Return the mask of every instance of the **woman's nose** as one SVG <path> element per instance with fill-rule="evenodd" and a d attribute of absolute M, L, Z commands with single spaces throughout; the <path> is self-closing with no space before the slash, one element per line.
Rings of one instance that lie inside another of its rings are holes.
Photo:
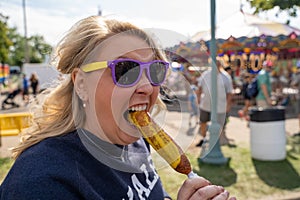
<path fill-rule="evenodd" d="M 153 86 L 150 82 L 150 81 L 146 75 L 146 72 L 143 72 L 142 76 L 138 83 L 137 82 L 137 87 L 136 92 L 140 94 L 143 94 L 148 95 L 152 94 L 153 90 Z"/>

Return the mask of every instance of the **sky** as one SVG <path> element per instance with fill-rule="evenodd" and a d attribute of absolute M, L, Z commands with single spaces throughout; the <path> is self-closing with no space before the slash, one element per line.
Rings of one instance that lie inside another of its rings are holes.
<path fill-rule="evenodd" d="M 101 15 L 128 21 L 142 28 L 154 30 L 162 42 L 162 46 L 170 46 L 186 40 L 198 32 L 210 29 L 210 0 L 121 0 L 41 0 L 26 0 L 26 10 L 27 32 L 28 36 L 38 34 L 44 36 L 46 42 L 52 45 L 56 45 L 70 27 L 80 19 L 93 15 L 97 15 L 99 9 L 103 10 Z M 11 27 L 17 27 L 19 33 L 24 35 L 24 22 L 22 0 L 0 0 L 0 13 L 9 17 L 8 24 Z M 253 11 L 245 0 L 216 0 L 216 24 L 220 23 L 224 20 L 240 10 L 240 6 L 242 3 L 244 12 L 252 13 Z M 285 22 L 288 16 L 284 13 L 275 18 L 276 9 L 275 7 L 273 10 L 262 14 L 260 16 L 267 19 L 280 22 Z M 291 20 L 291 25 L 300 29 L 300 17 Z"/>

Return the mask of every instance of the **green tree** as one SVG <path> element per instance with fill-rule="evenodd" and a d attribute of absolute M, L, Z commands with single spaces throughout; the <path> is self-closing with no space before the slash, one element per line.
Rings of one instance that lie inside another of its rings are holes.
<path fill-rule="evenodd" d="M 15 65 L 20 66 L 24 63 L 25 53 L 25 44 L 26 40 L 24 36 L 20 35 L 16 27 L 9 28 L 7 24 L 9 17 L 3 16 L 0 12 L 0 62 L 4 62 L 10 65 Z M 29 59 L 30 63 L 40 63 L 44 61 L 46 57 L 50 55 L 52 50 L 52 46 L 46 43 L 43 36 L 37 35 L 33 35 L 27 39 L 28 46 L 29 52 Z"/>
<path fill-rule="evenodd" d="M 8 37 L 10 38 L 13 44 L 10 48 L 9 51 L 9 57 L 8 64 L 11 65 L 22 66 L 22 65 L 24 61 L 24 49 L 25 41 L 23 37 L 19 34 L 18 35 L 17 29 L 15 26 L 14 28 L 10 28 L 9 31 Z"/>
<path fill-rule="evenodd" d="M 30 63 L 40 63 L 44 61 L 46 57 L 50 55 L 52 50 L 52 49 L 51 45 L 47 44 L 45 41 L 43 36 L 38 35 L 34 35 L 27 39 L 29 54 L 29 59 Z M 13 43 L 13 44 L 10 49 L 9 64 L 11 65 L 15 65 L 20 66 L 23 64 L 25 56 L 25 37 L 22 36 L 18 33 L 16 28 L 11 28 L 9 32 L 9 37 Z"/>
<path fill-rule="evenodd" d="M 277 17 L 279 13 L 283 11 L 287 11 L 288 15 L 291 17 L 296 17 L 297 15 L 297 10 L 299 9 L 300 5 L 300 0 L 248 0 L 246 1 L 250 2 L 251 7 L 255 8 L 255 13 L 260 13 L 264 11 L 268 11 L 268 10 L 272 9 L 277 6 L 279 7 L 279 11 L 276 15 Z M 289 20 L 287 20 L 287 24 L 289 24 Z"/>
<path fill-rule="evenodd" d="M 52 49 L 51 45 L 47 44 L 45 41 L 43 36 L 39 35 L 32 35 L 28 40 L 28 45 L 30 49 L 30 62 L 33 63 L 40 63 L 44 61 L 46 57 L 50 55 L 52 50 Z"/>
<path fill-rule="evenodd" d="M 8 36 L 9 30 L 7 23 L 8 17 L 3 15 L 0 12 L 0 62 L 2 63 L 6 63 L 8 60 L 9 52 L 9 48 L 12 44 L 12 43 Z"/>

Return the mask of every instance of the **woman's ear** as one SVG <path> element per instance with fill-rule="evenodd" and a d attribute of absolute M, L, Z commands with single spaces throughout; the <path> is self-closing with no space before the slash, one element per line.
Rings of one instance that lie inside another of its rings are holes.
<path fill-rule="evenodd" d="M 83 101 L 87 101 L 88 97 L 86 87 L 87 89 L 86 84 L 85 80 L 87 80 L 84 78 L 84 74 L 79 68 L 75 68 L 77 69 L 74 69 L 71 75 L 72 81 L 74 85 L 74 89 L 79 98 Z"/>

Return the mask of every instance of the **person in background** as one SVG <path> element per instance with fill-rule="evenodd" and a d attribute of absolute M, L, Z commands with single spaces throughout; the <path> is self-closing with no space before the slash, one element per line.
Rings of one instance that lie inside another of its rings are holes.
<path fill-rule="evenodd" d="M 21 89 L 22 94 L 22 98 L 26 106 L 29 102 L 29 85 L 28 80 L 26 74 L 21 75 L 23 76 L 22 79 L 22 91 Z"/>
<path fill-rule="evenodd" d="M 230 65 L 228 65 L 222 69 L 224 69 L 224 71 L 226 71 L 232 81 L 233 79 L 233 71 Z"/>
<path fill-rule="evenodd" d="M 21 90 L 18 86 L 17 88 L 10 92 L 8 94 L 4 100 L 3 99 L 2 106 L 2 110 L 8 109 L 6 106 L 6 105 L 10 105 L 10 107 L 9 108 L 17 108 L 21 106 L 14 101 L 14 100 L 17 95 L 21 92 Z"/>
<path fill-rule="evenodd" d="M 14 108 L 17 108 L 21 106 L 17 103 L 16 104 L 15 98 L 22 92 L 23 82 L 23 78 L 22 80 L 23 75 L 20 73 L 18 73 L 16 78 L 17 82 L 14 84 L 10 82 L 8 86 L 12 89 L 10 91 L 2 102 L 2 110 Z M 9 107 L 6 106 L 8 105 Z"/>
<path fill-rule="evenodd" d="M 244 76 L 243 75 L 243 80 L 242 93 L 244 100 L 244 105 L 242 109 L 238 111 L 238 115 L 243 119 L 247 119 L 245 120 L 249 121 L 250 117 L 249 118 L 248 112 L 251 105 L 252 107 L 252 102 L 254 98 L 250 97 L 247 93 L 247 88 L 249 83 L 251 83 L 252 79 L 257 75 L 246 72 Z"/>
<path fill-rule="evenodd" d="M 234 92 L 233 87 L 233 78 L 232 74 L 233 72 L 230 65 L 229 65 L 225 67 L 220 66 L 220 70 L 227 78 L 230 83 L 228 84 L 231 85 L 228 92 L 226 94 L 226 117 L 223 129 L 220 136 L 220 144 L 223 145 L 229 144 L 229 139 L 226 134 L 226 126 L 229 121 L 230 116 L 230 112 L 232 104 L 232 97 Z"/>
<path fill-rule="evenodd" d="M 39 81 L 38 77 L 36 73 L 32 73 L 30 79 L 29 78 L 30 84 L 30 86 L 32 90 L 32 93 L 34 97 L 35 98 L 38 92 Z"/>
<path fill-rule="evenodd" d="M 197 86 L 193 85 L 191 85 L 191 88 L 189 92 L 188 99 L 188 109 L 190 114 L 189 117 L 189 127 L 193 126 L 192 125 L 192 121 L 194 117 L 195 119 L 195 123 L 197 126 L 198 122 L 199 108 L 197 102 L 197 96 L 195 92 L 197 91 Z"/>
<path fill-rule="evenodd" d="M 160 103 L 158 97 L 160 85 L 164 82 L 169 64 L 166 60 L 165 55 L 146 32 L 129 23 L 106 18 L 99 16 L 91 16 L 76 23 L 58 45 L 56 61 L 56 68 L 67 77 L 56 88 L 48 88 L 44 100 L 36 109 L 33 117 L 34 123 L 22 138 L 21 144 L 13 150 L 16 160 L 0 187 L 0 199 L 126 199 L 170 199 L 169 195 L 165 192 L 152 160 L 149 146 L 141 136 L 140 132 L 128 121 L 127 116 L 129 111 L 143 110 L 150 112 L 155 105 Z M 212 184 L 203 177 L 196 177 L 185 180 L 183 184 L 179 189 L 177 199 L 216 199 L 221 200 L 229 198 L 229 194 L 223 187 Z"/>
<path fill-rule="evenodd" d="M 217 105 L 217 118 L 218 122 L 221 127 L 220 137 L 224 137 L 225 133 L 223 129 L 226 123 L 228 114 L 231 108 L 231 101 L 232 97 L 233 89 L 232 81 L 227 72 L 224 71 L 221 61 L 217 60 L 217 73 L 218 71 L 217 80 L 218 83 L 217 88 L 217 98 L 218 96 Z M 207 141 L 206 136 L 207 129 L 207 124 L 211 119 L 211 87 L 212 71 L 213 70 L 209 69 L 202 74 L 199 78 L 198 83 L 198 92 L 197 92 L 200 110 L 200 134 L 202 137 L 199 142 L 195 146 L 202 147 L 203 143 Z"/>
<path fill-rule="evenodd" d="M 263 67 L 259 72 L 257 76 L 258 90 L 258 94 L 256 97 L 256 106 L 265 108 L 271 106 L 272 106 L 271 94 L 272 90 L 270 79 L 270 72 L 272 71 L 272 67 L 273 65 L 272 61 L 264 61 L 263 63 Z"/>
<path fill-rule="evenodd" d="M 299 126 L 299 130 L 298 134 L 300 134 L 300 61 L 298 61 L 297 64 L 297 70 L 295 74 L 292 79 L 291 83 L 292 87 L 293 87 L 297 88 L 298 92 L 296 95 L 296 100 L 297 100 L 296 104 L 297 114 L 298 112 Z"/>

